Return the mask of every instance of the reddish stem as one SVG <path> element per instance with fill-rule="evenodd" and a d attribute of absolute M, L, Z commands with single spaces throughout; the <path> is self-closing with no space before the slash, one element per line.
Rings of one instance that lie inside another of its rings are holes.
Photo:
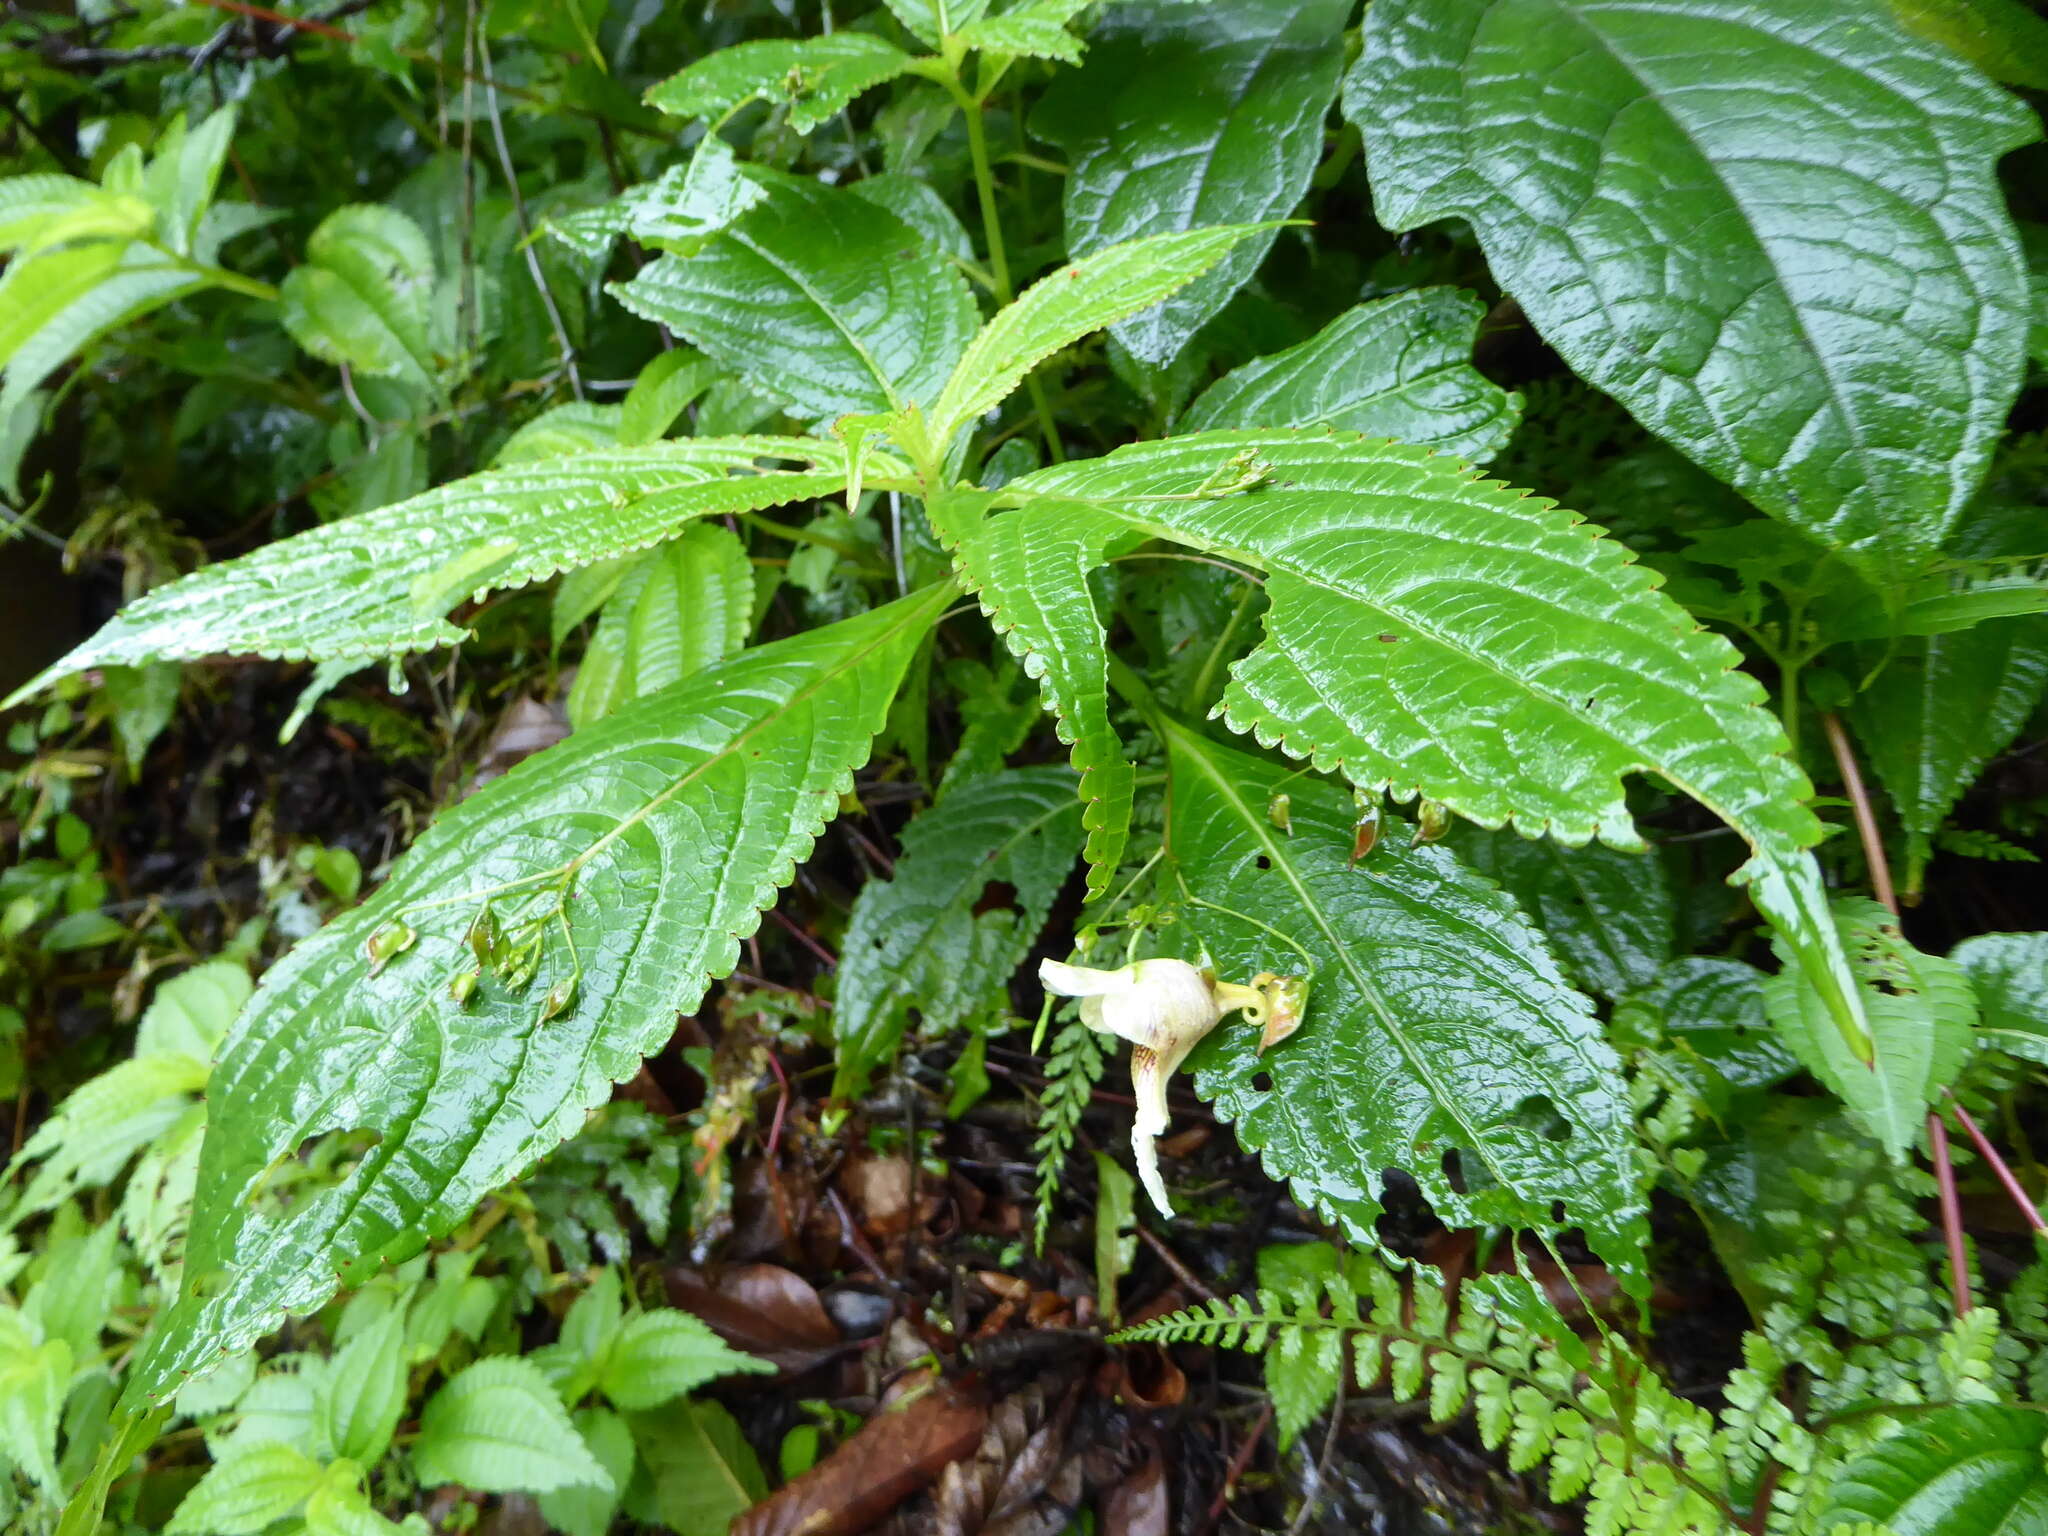
<path fill-rule="evenodd" d="M 1973 1119 L 1951 1092 L 1944 1090 L 1950 1101 L 1950 1107 L 1975 1146 L 2035 1234 L 2048 1236 L 2048 1224 L 2026 1193 L 2013 1172 Z"/>
<path fill-rule="evenodd" d="M 1943 1230 L 1947 1248 L 1952 1294 L 1956 1313 L 1959 1318 L 1971 1310 L 1967 1258 L 1964 1245 L 1959 1199 L 1946 1126 L 1938 1113 L 1930 1110 L 1926 1118 L 1939 1194 Z"/>
<path fill-rule="evenodd" d="M 766 1155 L 772 1161 L 776 1156 L 791 1096 L 790 1084 L 784 1069 L 772 1049 L 768 1055 L 768 1062 L 779 1085 L 779 1094 L 766 1147 Z"/>
<path fill-rule="evenodd" d="M 1869 868 L 1873 894 L 1895 917 L 1900 911 L 1882 839 L 1878 830 L 1870 798 L 1865 787 L 1847 734 L 1838 717 L 1824 712 L 1821 719 L 1843 781 Z"/>

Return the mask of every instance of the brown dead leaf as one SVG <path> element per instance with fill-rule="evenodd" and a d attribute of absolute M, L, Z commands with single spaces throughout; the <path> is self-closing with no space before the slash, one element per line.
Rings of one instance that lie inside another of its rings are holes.
<path fill-rule="evenodd" d="M 472 788 L 479 787 L 502 775 L 525 759 L 565 738 L 570 730 L 566 714 L 530 696 L 522 696 L 507 709 L 484 747 L 472 779 Z"/>
<path fill-rule="evenodd" d="M 1102 1536 L 1169 1536 L 1171 1504 L 1163 1459 L 1155 1453 L 1149 1457 L 1106 1497 L 1102 1507 Z"/>
<path fill-rule="evenodd" d="M 887 1515 L 898 1503 L 937 1480 L 948 1466 L 975 1451 L 990 1421 L 977 1378 L 931 1383 L 923 1390 L 908 1393 L 869 1420 L 862 1429 L 819 1464 L 734 1520 L 728 1536 L 856 1536 Z"/>
<path fill-rule="evenodd" d="M 1157 1344 L 1136 1344 L 1125 1347 L 1121 1354 L 1122 1371 L 1118 1389 L 1119 1396 L 1134 1409 L 1151 1410 L 1177 1406 L 1186 1399 L 1187 1383 L 1185 1375 L 1166 1350 Z"/>
<path fill-rule="evenodd" d="M 664 1272 L 664 1282 L 670 1304 L 699 1316 L 732 1346 L 768 1359 L 787 1371 L 804 1371 L 836 1352 L 843 1340 L 814 1287 L 787 1268 L 765 1263 L 738 1264 L 708 1272 L 677 1265 Z"/>

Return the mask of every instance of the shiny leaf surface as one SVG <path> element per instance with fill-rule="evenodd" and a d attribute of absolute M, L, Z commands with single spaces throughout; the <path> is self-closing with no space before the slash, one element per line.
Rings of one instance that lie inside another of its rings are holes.
<path fill-rule="evenodd" d="M 2041 1415 L 2028 1409 L 1971 1403 L 1908 1418 L 1898 1434 L 1860 1456 L 1840 1474 L 1818 1528 L 1834 1530 L 1863 1520 L 1896 1536 L 2022 1536 L 2048 1528 L 2048 1464 L 2043 1461 Z"/>
<path fill-rule="evenodd" d="M 1967 976 L 1980 1006 L 1978 1038 L 2008 1053 L 2048 1065 L 2048 932 L 1983 934 L 1957 945 L 1949 957 Z"/>
<path fill-rule="evenodd" d="M 912 57 L 882 39 L 863 32 L 844 30 L 802 40 L 767 39 L 745 42 L 717 50 L 646 92 L 649 105 L 684 118 L 720 118 L 747 100 L 757 99 L 788 108 L 790 127 L 804 134 L 838 114 L 854 97 L 905 72 Z"/>
<path fill-rule="evenodd" d="M 1909 570 L 1938 545 L 1975 488 L 2020 378 L 2027 296 L 2019 248 L 1993 175 L 1997 158 L 2039 131 L 2030 113 L 1944 50 L 1902 29 L 1879 0 L 1790 8 L 1740 0 L 1394 0 L 1371 8 L 1362 59 L 1346 83 L 1346 112 L 1364 133 L 1378 216 L 1397 231 L 1454 215 L 1471 221 L 1496 276 L 1578 375 L 1619 398 L 1640 420 L 1769 511 L 1883 574 Z"/>
<path fill-rule="evenodd" d="M 1390 1167 L 1410 1172 L 1444 1223 L 1554 1230 L 1553 1201 L 1617 1270 L 1641 1273 L 1644 1203 L 1631 1153 L 1631 1117 L 1617 1059 L 1603 1040 L 1589 1001 L 1566 985 L 1540 934 L 1502 893 L 1443 848 L 1382 846 L 1353 867 L 1351 799 L 1325 784 L 1170 726 L 1167 854 L 1187 922 L 1225 980 L 1312 971 L 1305 1017 L 1297 1034 L 1260 1056 L 1258 1029 L 1226 1022 L 1196 1053 L 1197 1089 L 1267 1166 L 1362 1243 L 1374 1244 L 1380 1179 Z M 1290 831 L 1273 826 L 1266 808 L 1283 786 L 1291 797 Z"/>
<path fill-rule="evenodd" d="M 308 241 L 305 262 L 288 273 L 282 289 L 282 321 L 300 345 L 317 358 L 366 373 L 395 375 L 429 386 L 436 366 L 429 339 L 430 307 L 435 271 L 432 249 L 418 226 L 402 213 L 375 204 L 344 206 L 326 218 Z"/>
<path fill-rule="evenodd" d="M 1140 0 L 1111 8 L 1090 32 L 1088 57 L 1080 69 L 1057 78 L 1031 120 L 1034 131 L 1066 150 L 1070 166 L 1063 196 L 1068 250 L 1076 258 L 1142 236 L 1209 225 L 1254 223 L 1286 216 L 1302 198 L 1323 145 L 1322 126 L 1336 90 L 1350 0 L 1219 0 L 1193 7 L 1168 0 Z M 1275 238 L 1269 233 L 1247 243 L 1171 299 L 1115 327 L 1114 334 L 1135 356 L 1153 364 L 1167 363 L 1252 275 Z"/>
<path fill-rule="evenodd" d="M 274 966 L 222 1051 L 187 1252 L 186 1290 L 129 1380 L 129 1405 L 174 1389 L 182 1379 L 450 1229 L 482 1197 L 582 1125 L 583 1119 L 724 973 L 864 762 L 908 659 L 951 594 L 942 585 L 859 617 L 756 650 L 647 699 L 525 762 L 440 816 L 368 902 L 345 913 Z M 310 1139 L 368 1131 L 374 1140 L 342 1182 L 284 1204 L 265 1190 L 277 1168 Z M 450 979 L 478 967 L 470 941 L 484 912 L 504 941 L 484 945 L 489 967 L 466 1004 L 450 997 Z M 547 1000 L 567 990 L 568 1002 L 550 1019 Z"/>

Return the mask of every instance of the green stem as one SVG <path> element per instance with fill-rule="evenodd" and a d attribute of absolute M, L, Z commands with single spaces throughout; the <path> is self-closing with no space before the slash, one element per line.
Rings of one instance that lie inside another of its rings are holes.
<path fill-rule="evenodd" d="M 165 257 L 176 266 L 217 286 L 257 299 L 274 303 L 281 299 L 281 291 L 273 286 L 219 267 L 195 261 L 155 242 L 143 242 L 150 249 Z"/>

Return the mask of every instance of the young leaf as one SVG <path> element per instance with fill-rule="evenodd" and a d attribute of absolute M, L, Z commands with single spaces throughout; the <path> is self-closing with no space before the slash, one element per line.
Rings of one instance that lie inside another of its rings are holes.
<path fill-rule="evenodd" d="M 572 725 L 579 729 L 631 699 L 653 693 L 742 649 L 752 620 L 754 596 L 753 569 L 737 537 L 723 526 L 699 521 L 670 542 L 642 556 L 607 603 L 567 702 Z"/>
<path fill-rule="evenodd" d="M 59 174 L 36 174 L 0 179 L 0 251 L 18 252 L 23 260 L 53 246 L 87 240 L 124 240 L 144 235 L 155 221 L 155 210 L 141 198 L 111 193 L 90 182 Z"/>
<path fill-rule="evenodd" d="M 0 1452 L 53 1498 L 63 1493 L 55 1453 L 60 1417 L 71 1384 L 73 1357 L 70 1347 L 61 1339 L 44 1340 L 28 1319 L 11 1307 L 0 1311 Z"/>
<path fill-rule="evenodd" d="M 2039 1530 L 2048 1524 L 2048 1466 L 2043 1462 L 2040 1415 L 2031 1409 L 1970 1403 L 1907 1418 L 1897 1434 L 1863 1453 L 1840 1472 L 1815 1529 L 1832 1531 L 1879 1529 L 1916 1536 L 1984 1536 L 1988 1533 Z"/>
<path fill-rule="evenodd" d="M 760 185 L 743 173 L 729 146 L 717 134 L 706 134 L 687 163 L 666 169 L 655 181 L 636 185 L 606 203 L 553 218 L 545 230 L 585 258 L 601 261 L 609 256 L 614 239 L 622 234 L 648 248 L 686 256 L 695 254 L 709 237 L 725 227 L 764 197 Z"/>
<path fill-rule="evenodd" d="M 1323 122 L 1336 92 L 1350 0 L 1220 0 L 1194 7 L 1168 0 L 1141 0 L 1112 8 L 1092 31 L 1084 67 L 1058 77 L 1032 118 L 1033 131 L 1066 149 L 1070 164 L 1064 194 L 1067 246 L 1076 258 L 1137 237 L 1210 225 L 1254 223 L 1284 217 L 1300 202 L 1323 147 Z M 1166 364 L 1252 275 L 1275 239 L 1269 229 L 1156 309 L 1118 324 L 1113 333 L 1136 358 Z"/>
<path fill-rule="evenodd" d="M 274 965 L 227 1045 L 209 1090 L 212 1112 L 188 1244 L 185 1291 L 129 1380 L 129 1404 L 174 1390 L 181 1377 L 324 1301 L 339 1284 L 406 1257 L 464 1217 L 478 1200 L 583 1124 L 584 1114 L 669 1036 L 676 1012 L 694 1009 L 710 979 L 724 974 L 865 759 L 905 665 L 951 594 L 939 585 L 876 611 L 755 650 L 640 702 L 528 760 L 442 814 L 376 893 Z M 360 1129 L 379 1138 L 336 1186 L 298 1193 L 286 1209 L 265 1192 L 275 1170 L 311 1138 Z M 490 968 L 465 1004 L 449 996 L 450 979 L 478 965 L 467 939 L 486 909 L 505 942 L 486 946 Z M 567 987 L 565 1005 L 549 1020 L 544 1000 Z"/>
<path fill-rule="evenodd" d="M 472 1363 L 442 1386 L 426 1404 L 411 1455 L 423 1484 L 451 1483 L 482 1491 L 544 1493 L 571 1486 L 609 1487 L 611 1475 L 591 1454 L 543 1375 L 529 1360 L 495 1356 Z"/>
<path fill-rule="evenodd" d="M 1083 53 L 1082 40 L 1069 30 L 1067 24 L 1085 5 L 1087 0 L 1029 0 L 997 16 L 980 18 L 958 26 L 957 37 L 966 48 L 984 53 L 1055 60 L 1077 64 Z"/>
<path fill-rule="evenodd" d="M 1123 856 L 1133 813 L 1135 771 L 1125 757 L 1108 714 L 1106 633 L 1089 590 L 1087 573 L 1102 562 L 1119 531 L 1084 508 L 1071 517 L 1050 506 L 1042 519 L 986 519 L 954 546 L 961 577 L 979 596 L 985 615 L 1039 686 L 1046 709 L 1055 713 L 1057 735 L 1070 746 L 1084 808 L 1089 901 L 1105 895 Z M 934 523 L 944 535 L 971 525 L 988 501 L 984 495 L 945 492 L 930 503 Z"/>
<path fill-rule="evenodd" d="M 1569 849 L 1550 839 L 1534 841 L 1509 833 L 1461 827 L 1448 843 L 1468 866 L 1501 884 L 1548 935 L 1576 982 L 1587 991 L 1611 1000 L 1650 981 L 1672 954 L 1676 943 L 1674 907 L 1669 883 L 1654 854 L 1631 854 L 1595 845 Z"/>
<path fill-rule="evenodd" d="M 180 1503 L 164 1530 L 168 1536 L 253 1536 L 299 1507 L 319 1486 L 323 1470 L 319 1463 L 291 1446 L 271 1442 L 243 1447 L 217 1461 Z"/>
<path fill-rule="evenodd" d="M 208 115 L 196 128 L 188 129 L 183 113 L 175 115 L 160 136 L 142 182 L 145 195 L 157 211 L 162 242 L 179 255 L 192 255 L 200 242 L 201 221 L 211 204 L 236 123 L 236 109 L 227 105 Z"/>
<path fill-rule="evenodd" d="M 1475 462 L 1486 462 L 1505 446 L 1521 414 L 1522 396 L 1501 389 L 1473 368 L 1470 355 L 1486 307 L 1468 293 L 1441 287 L 1421 289 L 1356 306 L 1301 344 L 1241 366 L 1209 388 L 1181 418 L 1179 431 L 1329 426 L 1432 448 Z"/>
<path fill-rule="evenodd" d="M 282 321 L 301 346 L 316 358 L 374 375 L 394 375 L 431 389 L 437 368 L 429 343 L 429 309 L 436 274 L 432 250 L 418 226 L 399 211 L 378 205 L 359 204 L 340 208 L 323 220 L 308 242 L 306 262 L 290 271 L 282 286 Z"/>
<path fill-rule="evenodd" d="M 1105 458 L 1034 472 L 1003 490 L 1027 504 L 974 528 L 962 545 L 1004 537 L 1031 542 L 1039 564 L 1085 560 L 1114 530 L 1169 539 L 1266 570 L 1265 643 L 1235 667 L 1220 710 L 1231 727 L 1345 775 L 1361 788 L 1435 800 L 1475 822 L 1630 849 L 1640 846 L 1622 795 L 1625 774 L 1650 768 L 1718 813 L 1746 837 L 1757 855 L 1741 871 L 1758 906 L 1787 937 L 1852 1050 L 1869 1046 L 1860 1007 L 1808 848 L 1820 835 L 1804 777 L 1782 754 L 1784 737 L 1730 644 L 1703 631 L 1624 550 L 1549 502 L 1510 491 L 1426 450 L 1335 434 L 1213 433 L 1123 448 Z M 1013 588 L 982 592 L 984 607 L 1012 604 Z M 1021 624 L 1012 647 L 1042 642 Z M 963 547 L 961 569 L 983 576 Z M 996 533 L 1013 516 L 1024 526 Z"/>
<path fill-rule="evenodd" d="M 316 1388 L 314 1419 L 316 1440 L 325 1444 L 331 1456 L 344 1457 L 366 1467 L 376 1464 L 388 1449 L 406 1404 L 405 1317 L 396 1307 L 356 1335 L 332 1357 Z"/>
<path fill-rule="evenodd" d="M 1956 946 L 1949 958 L 1965 972 L 1980 1006 L 1978 1038 L 2006 1053 L 2048 1065 L 2048 932 L 1982 934 Z"/>
<path fill-rule="evenodd" d="M 763 199 L 689 258 L 666 256 L 609 290 L 637 316 L 661 322 L 759 389 L 789 401 L 798 412 L 816 419 L 891 411 L 910 401 L 929 402 L 953 368 L 978 318 L 964 277 L 900 219 L 871 201 L 814 181 L 756 170 Z"/>
<path fill-rule="evenodd" d="M 1956 961 L 1922 953 L 1905 941 L 1892 914 L 1868 899 L 1841 899 L 1835 904 L 1842 937 L 1861 989 L 1876 1048 L 1876 1066 L 1866 1068 L 1849 1056 L 1838 1031 L 1830 1027 L 1817 995 L 1791 962 L 1783 936 L 1774 939 L 1774 949 L 1787 967 L 1765 983 L 1765 1006 L 1775 1028 L 1805 1066 L 1834 1088 L 1864 1128 L 1897 1158 L 1917 1139 L 1925 1109 L 1939 1091 L 1953 1081 L 1971 1046 L 1979 1010 L 1969 979 Z"/>
<path fill-rule="evenodd" d="M 1948 53 L 1905 32 L 1877 0 L 1855 0 L 1810 10 L 1711 0 L 1654 7 L 1583 5 L 1567 0 L 1394 0 L 1371 8 L 1362 58 L 1346 84 L 1346 112 L 1363 132 L 1379 219 L 1393 230 L 1457 215 L 1473 223 L 1494 274 L 1579 376 L 1617 397 L 1643 422 L 1762 507 L 1883 576 L 1907 572 L 1934 550 L 1973 492 L 2020 379 L 2026 321 L 2025 269 L 1995 178 L 1995 159 L 2037 133 L 2032 114 Z"/>
<path fill-rule="evenodd" d="M 880 38 L 848 29 L 804 40 L 767 39 L 739 43 L 714 52 L 646 91 L 646 101 L 660 110 L 684 118 L 721 118 L 745 101 L 757 99 L 788 107 L 790 127 L 802 135 L 833 118 L 856 96 L 903 73 L 912 64 L 911 56 Z"/>
<path fill-rule="evenodd" d="M 231 653 L 302 659 L 334 659 L 399 654 L 461 640 L 466 633 L 441 615 L 476 589 L 515 586 L 662 541 L 699 516 L 769 507 L 828 494 L 844 485 L 839 471 L 751 472 L 758 458 L 789 458 L 801 462 L 837 458 L 833 445 L 785 437 L 680 440 L 487 471 L 386 508 L 287 538 L 151 591 L 122 610 L 107 627 L 7 700 L 10 704 L 65 675 L 96 666 Z"/>
<path fill-rule="evenodd" d="M 930 439 L 941 453 L 963 426 L 1004 400 L 1040 362 L 1092 332 L 1154 304 L 1197 279 L 1244 242 L 1270 232 L 1271 224 L 1201 228 L 1157 235 L 1110 247 L 1042 278 L 988 321 L 973 339 L 931 411 Z"/>
<path fill-rule="evenodd" d="M 657 1309 L 629 1319 L 607 1361 L 598 1387 L 616 1408 L 629 1412 L 651 1409 L 721 1377 L 746 1373 L 775 1373 L 776 1367 L 766 1360 L 735 1351 L 692 1314 L 671 1309 Z"/>
<path fill-rule="evenodd" d="M 869 881 L 857 896 L 842 948 L 833 1025 L 839 1061 L 834 1097 L 856 1096 L 872 1070 L 892 1057 L 914 1009 L 929 1031 L 951 1030 L 1000 993 L 1037 938 L 1054 899 L 1074 864 L 1082 834 L 1076 775 L 1062 768 L 1030 768 L 1004 771 L 964 783 L 907 825 L 893 879 Z M 991 885 L 1009 887 L 1009 899 L 983 910 Z"/>
<path fill-rule="evenodd" d="M 0 389 L 0 418 L 6 418 L 28 394 L 89 343 L 133 319 L 207 286 L 207 280 L 169 257 L 142 245 L 102 242 L 15 260 L 0 279 L 0 364 L 5 364 L 5 384 Z"/>
<path fill-rule="evenodd" d="M 1188 923 L 1223 978 L 1244 982 L 1260 971 L 1309 976 L 1308 1004 L 1298 1033 L 1261 1056 L 1258 1029 L 1226 1023 L 1196 1050 L 1197 1090 L 1267 1167 L 1364 1245 L 1377 1243 L 1378 1185 L 1387 1168 L 1408 1170 L 1445 1223 L 1555 1230 L 1554 1204 L 1619 1273 L 1641 1277 L 1645 1204 L 1632 1152 L 1631 1115 L 1619 1066 L 1586 1000 L 1565 984 L 1540 935 L 1494 885 L 1467 872 L 1445 848 L 1383 845 L 1353 868 L 1352 801 L 1321 782 L 1211 742 L 1185 727 L 1168 722 L 1169 798 L 1166 850 Z M 1290 831 L 1273 826 L 1267 806 L 1281 788 L 1290 795 Z"/>
<path fill-rule="evenodd" d="M 1990 758 L 2010 744 L 2048 687 L 2048 619 L 2024 617 L 1897 643 L 1882 671 L 1856 698 L 1849 712 L 1858 740 L 1896 808 L 1906 844 L 1902 886 L 1907 893 L 1919 892 L 1935 835 L 1961 795 Z"/>

